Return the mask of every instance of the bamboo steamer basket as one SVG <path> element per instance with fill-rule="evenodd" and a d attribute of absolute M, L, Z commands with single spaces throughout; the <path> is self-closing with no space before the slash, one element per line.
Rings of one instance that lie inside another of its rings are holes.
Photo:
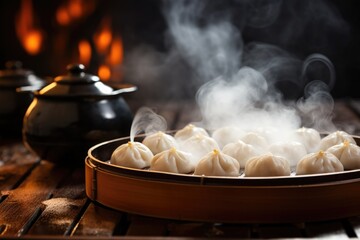
<path fill-rule="evenodd" d="M 148 216 L 171 219 L 210 222 L 237 223 L 281 223 L 330 220 L 360 215 L 360 170 L 353 170 L 336 173 L 281 177 L 218 177 L 197 176 L 189 174 L 176 174 L 129 168 L 113 165 L 108 162 L 113 151 L 120 145 L 129 142 L 129 137 L 104 142 L 90 148 L 85 163 L 86 193 L 91 200 L 117 210 Z M 141 141 L 143 137 L 139 136 L 135 141 Z M 359 145 L 360 137 L 354 137 Z"/>

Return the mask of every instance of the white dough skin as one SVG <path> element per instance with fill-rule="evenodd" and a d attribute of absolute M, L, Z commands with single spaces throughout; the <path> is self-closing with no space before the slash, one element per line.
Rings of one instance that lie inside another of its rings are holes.
<path fill-rule="evenodd" d="M 224 153 L 236 159 L 239 163 L 242 168 L 244 168 L 247 161 L 251 158 L 255 156 L 260 155 L 260 153 L 256 148 L 249 144 L 244 143 L 243 141 L 239 140 L 239 141 L 232 143 L 227 144 L 223 149 L 223 153 Z"/>
<path fill-rule="evenodd" d="M 192 124 L 188 124 L 183 128 L 176 132 L 174 136 L 176 140 L 180 142 L 183 141 L 184 141 L 193 136 L 198 135 L 203 135 L 209 137 L 209 135 L 205 129 L 198 127 Z"/>
<path fill-rule="evenodd" d="M 197 164 L 203 156 L 215 149 L 219 149 L 218 145 L 216 141 L 210 137 L 200 134 L 201 135 L 196 135 L 191 137 L 185 141 L 179 144 L 179 148 L 183 151 L 191 153 L 194 163 Z"/>
<path fill-rule="evenodd" d="M 218 144 L 221 150 L 225 145 L 226 145 L 230 143 L 235 142 L 241 138 L 244 134 L 244 131 L 236 127 L 228 126 L 227 127 L 223 127 L 216 130 L 212 133 L 212 137 Z"/>
<path fill-rule="evenodd" d="M 152 160 L 150 166 L 150 170 L 177 173 L 190 173 L 194 171 L 195 167 L 192 160 L 191 159 L 191 154 L 178 150 L 177 149 L 173 147 L 172 149 L 166 150 L 155 155 Z"/>
<path fill-rule="evenodd" d="M 276 156 L 270 153 L 254 157 L 248 160 L 245 166 L 245 177 L 257 177 L 280 176 L 289 176 L 291 171 L 290 170 L 289 162 L 285 158 L 280 156 Z"/>
<path fill-rule="evenodd" d="M 345 141 L 349 141 L 347 142 L 352 143 L 356 144 L 356 143 L 353 137 L 349 134 L 343 131 L 337 131 L 328 135 L 322 139 L 321 138 L 319 149 L 322 150 L 326 150 L 331 147 L 335 145 L 343 143 Z"/>
<path fill-rule="evenodd" d="M 177 147 L 177 143 L 174 137 L 168 134 L 166 134 L 163 132 L 159 131 L 159 132 L 152 134 L 146 137 L 145 138 L 142 142 L 145 145 L 151 150 L 154 155 L 161 152 L 169 149 L 172 147 Z"/>
<path fill-rule="evenodd" d="M 296 174 L 298 175 L 313 174 L 328 173 L 335 172 L 339 172 L 344 170 L 344 168 L 342 164 L 336 156 L 331 153 L 322 151 L 321 151 L 314 153 L 310 153 L 300 160 L 297 166 L 296 170 Z"/>
<path fill-rule="evenodd" d="M 305 146 L 302 143 L 293 141 L 291 142 L 278 142 L 271 145 L 270 144 L 269 150 L 272 154 L 281 156 L 288 160 L 291 167 L 296 167 L 297 164 L 300 159 L 304 157 L 307 153 Z"/>
<path fill-rule="evenodd" d="M 253 132 L 249 132 L 240 139 L 244 142 L 253 146 L 259 150 L 260 150 L 263 152 L 267 149 L 268 145 L 266 138 L 257 133 Z"/>
<path fill-rule="evenodd" d="M 304 127 L 297 129 L 294 134 L 296 139 L 296 141 L 298 141 L 304 145 L 307 151 L 307 153 L 311 153 L 317 151 L 318 151 L 319 146 L 321 139 L 320 133 L 316 130 L 312 128 L 307 128 Z"/>
<path fill-rule="evenodd" d="M 345 141 L 345 142 L 331 147 L 326 151 L 333 154 L 340 160 L 340 161 L 343 165 L 346 170 L 356 169 L 360 169 L 360 147 L 355 144 Z"/>
<path fill-rule="evenodd" d="M 239 176 L 240 169 L 240 165 L 237 160 L 215 149 L 211 152 L 204 156 L 199 162 L 195 169 L 194 175 L 216 176 Z"/>
<path fill-rule="evenodd" d="M 125 167 L 135 168 L 142 169 L 150 166 L 150 163 L 154 155 L 153 154 L 149 148 L 143 144 L 139 142 L 130 142 L 121 145 L 117 148 L 116 148 L 112 154 L 110 161 L 111 164 L 117 165 Z"/>

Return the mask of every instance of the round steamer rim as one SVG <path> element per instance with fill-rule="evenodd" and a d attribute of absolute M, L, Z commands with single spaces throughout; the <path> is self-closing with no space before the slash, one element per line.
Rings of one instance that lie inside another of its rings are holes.
<path fill-rule="evenodd" d="M 159 172 L 121 167 L 102 161 L 117 145 L 129 141 L 129 136 L 101 143 L 90 148 L 85 163 L 85 185 L 86 195 L 92 200 L 100 204 L 120 211 L 147 216 L 179 220 L 231 223 L 280 223 L 318 221 L 328 220 L 356 216 L 360 214 L 358 204 L 360 200 L 360 170 L 353 170 L 335 173 L 296 176 L 255 178 L 243 177 L 210 177 Z M 356 137 L 357 142 L 360 142 L 360 138 Z"/>
<path fill-rule="evenodd" d="M 222 185 L 226 186 L 230 185 L 241 186 L 284 186 L 297 185 L 295 186 L 308 185 L 328 184 L 335 181 L 337 185 L 341 181 L 354 181 L 354 179 L 360 178 L 360 169 L 351 170 L 347 170 L 340 172 L 314 174 L 300 175 L 282 176 L 260 177 L 247 177 L 241 176 L 237 177 L 223 176 L 202 176 L 191 174 L 187 174 L 164 172 L 156 171 L 145 169 L 139 169 L 115 165 L 97 158 L 93 153 L 97 149 L 101 148 L 113 143 L 119 142 L 119 145 L 130 141 L 130 137 L 123 137 L 96 144 L 88 150 L 88 161 L 97 169 L 114 174 L 132 177 L 142 178 L 155 181 L 161 181 L 176 182 L 199 185 L 216 185 L 220 186 Z M 135 139 L 144 138 L 145 134 L 135 136 Z M 360 142 L 360 136 L 352 136 L 355 140 Z M 173 133 L 177 131 L 168 131 L 165 133 Z"/>

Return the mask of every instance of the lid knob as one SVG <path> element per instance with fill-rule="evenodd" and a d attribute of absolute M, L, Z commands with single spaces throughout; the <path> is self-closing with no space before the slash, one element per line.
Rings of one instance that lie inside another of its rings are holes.
<path fill-rule="evenodd" d="M 67 66 L 67 70 L 68 70 L 70 74 L 75 75 L 81 75 L 85 70 L 85 66 L 82 64 L 71 64 Z"/>

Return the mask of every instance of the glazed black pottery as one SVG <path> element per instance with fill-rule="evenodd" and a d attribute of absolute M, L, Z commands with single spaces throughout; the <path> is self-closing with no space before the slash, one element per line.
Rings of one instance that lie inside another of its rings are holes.
<path fill-rule="evenodd" d="M 34 92 L 34 99 L 28 109 L 24 117 L 23 138 L 25 144 L 43 159 L 60 164 L 71 165 L 79 165 L 83 164 L 89 148 L 97 143 L 111 139 L 130 135 L 129 134 L 133 116 L 128 105 L 122 96 L 122 93 L 135 91 L 136 87 L 131 85 L 125 88 L 119 89 L 115 89 L 107 85 L 100 81 L 99 77 L 84 72 L 84 66 L 80 64 L 68 66 L 68 74 L 63 76 L 59 76 L 55 78 L 54 82 L 39 90 Z"/>
<path fill-rule="evenodd" d="M 33 97 L 33 94 L 26 92 L 18 92 L 17 89 L 21 87 L 34 87 L 38 88 L 45 85 L 45 81 L 34 75 L 32 71 L 24 69 L 23 70 L 21 62 L 15 61 L 10 61 L 6 63 L 6 68 L 0 71 L 0 136 L 2 137 L 21 138 L 22 123 L 25 112 L 32 101 Z"/>

